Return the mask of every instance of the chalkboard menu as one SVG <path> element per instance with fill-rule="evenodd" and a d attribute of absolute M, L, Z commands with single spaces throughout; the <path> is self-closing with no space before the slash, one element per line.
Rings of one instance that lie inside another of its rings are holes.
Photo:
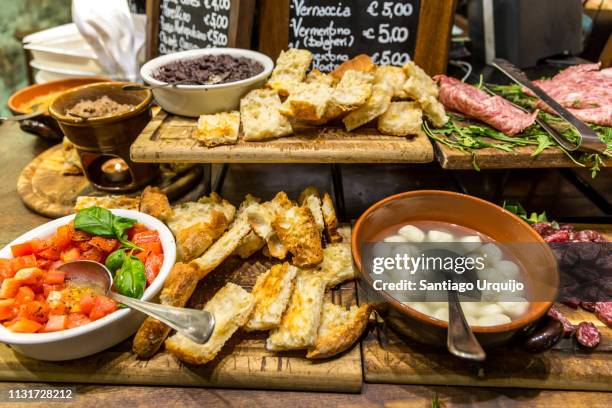
<path fill-rule="evenodd" d="M 147 14 L 149 18 L 148 40 L 149 44 L 149 58 L 159 55 L 194 49 L 216 47 L 240 47 L 249 48 L 254 10 L 254 0 L 147 0 Z"/>
<path fill-rule="evenodd" d="M 314 0 L 290 0 L 289 30 L 288 47 L 308 49 L 314 53 L 313 66 L 322 71 L 331 71 L 338 65 L 358 54 L 364 53 L 370 55 L 376 64 L 393 65 L 401 65 L 413 58 L 419 18 L 420 0 L 399 0 L 395 1 L 375 0 L 344 0 L 338 1 Z"/>

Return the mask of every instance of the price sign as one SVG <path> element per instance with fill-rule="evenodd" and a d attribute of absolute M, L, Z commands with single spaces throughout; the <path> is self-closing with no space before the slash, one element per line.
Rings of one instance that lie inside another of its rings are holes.
<path fill-rule="evenodd" d="M 288 47 L 308 49 L 314 53 L 313 63 L 315 67 L 323 71 L 331 71 L 339 64 L 361 53 L 369 54 L 377 64 L 394 65 L 402 65 L 412 58 L 415 48 L 419 16 L 420 0 L 343 0 L 336 2 L 321 0 L 289 0 L 290 17 Z"/>
<path fill-rule="evenodd" d="M 150 53 L 149 57 L 200 48 L 238 46 L 249 48 L 251 35 L 254 4 L 254 0 L 149 0 L 146 5 L 150 23 L 148 37 Z"/>

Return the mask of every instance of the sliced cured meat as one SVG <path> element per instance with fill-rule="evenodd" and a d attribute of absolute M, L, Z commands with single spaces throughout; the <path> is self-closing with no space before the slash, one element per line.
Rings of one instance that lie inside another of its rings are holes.
<path fill-rule="evenodd" d="M 583 64 L 570 67 L 562 71 L 551 79 L 537 80 L 533 82 L 560 104 L 566 108 L 575 116 L 585 122 L 607 126 L 612 126 L 612 68 L 607 68 L 599 71 L 600 64 Z M 553 112 L 547 105 L 540 101 L 537 106 L 549 112 Z M 525 88 L 522 90 L 529 95 L 534 96 L 532 92 Z"/>
<path fill-rule="evenodd" d="M 434 78 L 440 83 L 439 96 L 439 100 L 447 109 L 456 111 L 489 124 L 496 129 L 508 135 L 516 135 L 534 123 L 537 115 L 537 111 L 530 114 L 526 113 L 512 105 L 510 102 L 498 96 L 492 96 L 473 86 L 462 82 L 457 79 L 443 75 L 439 75 Z"/>
<path fill-rule="evenodd" d="M 612 328 L 612 302 L 596 302 L 594 312 L 600 321 L 606 324 L 607 326 Z"/>
<path fill-rule="evenodd" d="M 563 331 L 564 337 L 568 337 L 577 329 L 567 318 L 556 306 L 552 306 L 548 312 L 548 316 L 560 322 L 563 326 Z"/>
<path fill-rule="evenodd" d="M 576 333 L 576 338 L 579 343 L 584 346 L 589 348 L 593 348 L 597 346 L 601 339 L 601 335 L 599 330 L 593 323 L 589 322 L 581 322 L 578 326 Z"/>

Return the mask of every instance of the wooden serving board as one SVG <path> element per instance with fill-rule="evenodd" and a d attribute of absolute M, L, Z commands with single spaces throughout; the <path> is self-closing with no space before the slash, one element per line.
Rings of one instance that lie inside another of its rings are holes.
<path fill-rule="evenodd" d="M 360 392 L 363 379 L 360 345 L 356 344 L 349 350 L 336 357 L 319 361 L 306 360 L 305 351 L 285 352 L 269 352 L 264 349 L 267 332 L 246 333 L 239 330 L 226 344 L 215 360 L 203 366 L 194 366 L 182 363 L 169 353 L 162 351 L 149 360 L 139 360 L 131 351 L 131 339 L 119 345 L 90 357 L 64 362 L 47 362 L 35 360 L 15 353 L 8 346 L 0 345 L 0 381 L 15 381 L 162 385 L 273 389 L 347 392 Z M 256 277 L 273 263 L 261 255 L 252 257 L 246 261 L 232 257 L 200 282 L 187 307 L 199 308 L 229 281 L 239 284 L 249 290 L 255 282 Z M 355 282 L 348 282 L 325 295 L 335 303 L 348 306 L 357 303 Z"/>
<path fill-rule="evenodd" d="M 225 163 L 425 163 L 432 162 L 434 157 L 432 145 L 425 134 L 421 132 L 412 138 L 386 136 L 381 134 L 374 128 L 362 127 L 350 133 L 339 127 L 307 127 L 295 129 L 295 135 L 263 142 L 246 142 L 240 139 L 237 144 L 210 148 L 202 145 L 192 137 L 198 119 L 175 116 L 161 110 L 145 128 L 131 147 L 131 158 L 136 162 L 176 162 Z"/>
<path fill-rule="evenodd" d="M 580 167 L 569 158 L 560 149 L 554 148 L 550 148 L 546 149 L 536 156 L 532 156 L 536 148 L 532 146 L 516 147 L 512 152 L 507 152 L 492 148 L 479 149 L 475 151 L 476 162 L 479 168 L 484 169 L 540 168 L 575 168 Z M 436 157 L 444 169 L 461 170 L 474 170 L 474 159 L 472 154 L 463 152 L 459 150 L 451 148 L 435 140 Z M 604 163 L 608 166 L 612 166 L 612 158 L 604 158 Z"/>
<path fill-rule="evenodd" d="M 71 175 L 66 175 L 62 172 L 64 163 L 63 148 L 61 143 L 48 149 L 35 158 L 22 170 L 17 183 L 17 192 L 26 206 L 36 213 L 53 218 L 61 217 L 72 213 L 77 197 L 83 195 L 97 196 L 109 194 L 95 189 L 89 182 L 83 174 Z M 197 187 L 203 176 L 203 169 L 199 166 L 190 169 L 179 175 L 162 170 L 158 179 L 154 183 L 162 188 L 172 201 L 193 193 L 193 199 L 197 198 L 202 193 Z M 132 194 L 138 195 L 140 191 Z"/>
<path fill-rule="evenodd" d="M 524 388 L 609 391 L 612 383 L 612 330 L 604 325 L 595 315 L 580 308 L 572 309 L 563 305 L 558 306 L 573 324 L 583 321 L 592 321 L 602 333 L 602 342 L 592 351 L 586 350 L 577 345 L 573 339 L 564 339 L 551 350 L 538 354 L 527 353 L 518 347 L 505 347 L 488 351 L 486 360 L 483 364 L 469 362 L 453 357 L 444 349 L 429 347 L 406 338 L 401 338 L 382 323 L 373 324 L 362 343 L 365 381 L 369 382 L 384 383 L 445 385 Z M 576 229 L 595 229 L 601 232 L 608 240 L 612 240 L 612 230 L 610 226 L 579 224 Z"/>

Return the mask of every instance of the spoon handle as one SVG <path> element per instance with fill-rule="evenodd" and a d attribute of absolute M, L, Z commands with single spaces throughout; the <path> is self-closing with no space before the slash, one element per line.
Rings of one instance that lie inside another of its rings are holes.
<path fill-rule="evenodd" d="M 465 319 L 456 291 L 448 291 L 449 313 L 449 319 L 447 339 L 447 348 L 452 354 L 462 358 L 478 361 L 484 361 L 486 357 L 485 353 Z"/>
<path fill-rule="evenodd" d="M 198 344 L 203 344 L 208 340 L 213 331 L 215 323 L 213 315 L 207 311 L 162 305 L 131 298 L 112 292 L 110 293 L 113 299 L 131 308 L 153 317 L 164 323 Z"/>

